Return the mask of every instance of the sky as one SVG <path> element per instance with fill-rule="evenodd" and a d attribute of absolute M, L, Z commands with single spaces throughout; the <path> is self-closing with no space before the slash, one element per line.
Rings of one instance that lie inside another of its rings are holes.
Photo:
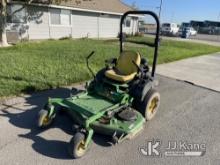
<path fill-rule="evenodd" d="M 161 21 L 164 22 L 172 22 L 177 23 L 188 22 L 191 20 L 205 21 L 204 20 L 220 21 L 220 0 L 163 0 L 163 2 L 161 14 Z M 138 8 L 144 10 L 150 10 L 154 11 L 158 14 L 159 10 L 158 8 L 160 5 L 161 0 L 122 0 L 126 3 L 131 5 L 131 4 L 135 3 Z"/>

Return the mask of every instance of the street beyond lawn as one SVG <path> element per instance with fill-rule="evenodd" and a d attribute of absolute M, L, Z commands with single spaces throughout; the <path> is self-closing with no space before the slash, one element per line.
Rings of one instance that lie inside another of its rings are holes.
<path fill-rule="evenodd" d="M 119 48 L 117 40 L 102 40 L 80 39 L 78 40 L 61 40 L 57 41 L 53 40 L 29 43 L 22 43 L 12 47 L 4 48 L 0 48 L 0 97 L 16 95 L 23 93 L 33 92 L 39 90 L 55 88 L 59 86 L 63 86 L 82 81 L 87 80 L 91 77 L 86 67 L 85 58 L 91 51 L 95 50 L 95 54 L 91 61 L 92 68 L 96 71 L 103 67 L 104 67 L 104 60 L 113 57 L 117 57 L 119 54 Z M 220 51 L 220 47 L 194 43 L 163 40 L 160 47 L 158 63 L 165 63 L 186 58 Z M 146 52 L 146 47 L 145 42 L 146 38 L 135 37 L 130 39 L 126 47 L 132 50 L 138 50 L 143 56 L 148 57 L 150 63 L 152 63 L 153 48 L 147 46 L 147 55 Z M 147 41 L 152 41 L 152 39 L 147 39 Z"/>

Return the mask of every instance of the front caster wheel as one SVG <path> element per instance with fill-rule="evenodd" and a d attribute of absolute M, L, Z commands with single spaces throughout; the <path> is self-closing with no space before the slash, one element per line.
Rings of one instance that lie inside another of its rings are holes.
<path fill-rule="evenodd" d="M 49 114 L 49 112 L 48 111 L 43 109 L 43 110 L 40 111 L 38 115 L 38 119 L 37 123 L 39 128 L 43 128 L 48 127 L 52 122 L 53 120 L 54 119 L 48 116 Z"/>
<path fill-rule="evenodd" d="M 69 151 L 70 156 L 76 159 L 81 157 L 84 156 L 88 148 L 89 147 L 85 147 L 85 141 L 86 143 L 85 135 L 84 133 L 78 132 L 77 132 L 72 139 L 71 138 L 70 144 L 68 148 L 68 153 Z"/>

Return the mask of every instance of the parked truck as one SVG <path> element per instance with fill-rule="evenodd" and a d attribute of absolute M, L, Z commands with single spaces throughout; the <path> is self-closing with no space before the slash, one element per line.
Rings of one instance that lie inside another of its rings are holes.
<path fill-rule="evenodd" d="M 174 23 L 164 23 L 163 22 L 161 31 L 162 35 L 173 35 L 174 36 L 178 34 L 179 29 L 178 24 Z"/>

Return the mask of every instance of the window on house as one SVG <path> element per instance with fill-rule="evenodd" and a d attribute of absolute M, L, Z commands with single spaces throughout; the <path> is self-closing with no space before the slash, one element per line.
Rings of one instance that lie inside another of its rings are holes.
<path fill-rule="evenodd" d="M 26 8 L 23 8 L 23 5 L 11 4 L 12 5 L 8 5 L 7 12 L 8 13 L 7 20 L 8 23 L 26 23 Z"/>
<path fill-rule="evenodd" d="M 131 18 L 127 17 L 129 18 L 126 18 L 125 22 L 125 26 L 128 27 L 132 26 L 131 25 Z"/>
<path fill-rule="evenodd" d="M 70 25 L 71 23 L 71 12 L 70 10 L 54 9 L 50 9 L 50 16 L 51 24 L 54 25 Z"/>
<path fill-rule="evenodd" d="M 71 23 L 71 11 L 69 10 L 61 10 L 61 24 L 64 25 L 70 25 Z"/>
<path fill-rule="evenodd" d="M 56 25 L 60 25 L 61 23 L 60 17 L 61 11 L 60 9 L 50 9 L 51 24 Z"/>

